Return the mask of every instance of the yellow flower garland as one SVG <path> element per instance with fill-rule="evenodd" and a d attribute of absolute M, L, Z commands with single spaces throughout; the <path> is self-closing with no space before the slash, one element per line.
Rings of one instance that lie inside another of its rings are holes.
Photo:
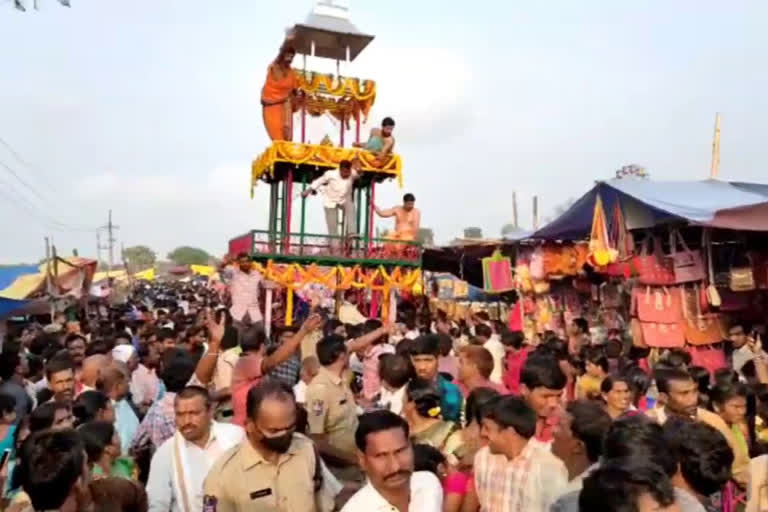
<path fill-rule="evenodd" d="M 298 79 L 299 89 L 310 94 L 326 94 L 339 97 L 350 96 L 359 101 L 367 101 L 375 99 L 376 93 L 376 83 L 372 80 L 362 80 L 358 78 L 350 77 L 337 77 L 332 74 L 323 74 L 315 72 L 304 72 L 300 70 L 295 70 Z"/>
<path fill-rule="evenodd" d="M 266 278 L 286 288 L 286 325 L 290 326 L 292 322 L 295 290 L 311 283 L 319 283 L 333 291 L 351 289 L 370 289 L 374 291 L 381 291 L 384 297 L 388 297 L 390 289 L 395 288 L 401 291 L 414 292 L 421 280 L 421 270 L 417 268 L 411 269 L 403 269 L 397 266 L 390 275 L 383 266 L 366 272 L 363 268 L 358 265 L 351 267 L 344 267 L 340 265 L 330 268 L 322 269 L 314 263 L 306 266 L 297 263 L 280 265 L 269 260 L 266 265 L 259 263 L 254 263 L 254 268 Z M 382 304 L 382 318 L 388 317 L 389 301 L 385 300 Z"/>
<path fill-rule="evenodd" d="M 376 155 L 370 152 L 354 148 L 342 148 L 331 146 L 296 143 L 287 141 L 274 141 L 270 147 L 252 163 L 251 195 L 253 198 L 253 189 L 261 178 L 267 174 L 272 175 L 276 163 L 285 162 L 297 165 L 307 164 L 321 166 L 336 166 L 343 160 L 352 160 L 355 156 L 361 160 L 361 172 L 369 172 L 387 174 L 397 177 L 399 186 L 402 187 L 402 162 L 400 156 L 395 154 L 389 156 L 386 162 L 382 165 L 376 165 Z"/>

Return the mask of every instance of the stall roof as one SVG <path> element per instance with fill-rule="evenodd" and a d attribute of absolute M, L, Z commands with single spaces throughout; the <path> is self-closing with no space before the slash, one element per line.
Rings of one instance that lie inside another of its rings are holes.
<path fill-rule="evenodd" d="M 533 233 L 531 239 L 583 239 L 590 233 L 596 197 L 601 195 L 608 217 L 616 202 L 620 202 L 629 229 L 649 227 L 659 223 L 680 221 L 720 228 L 759 231 L 768 231 L 768 185 L 762 184 L 713 180 L 693 181 L 655 181 L 636 179 L 614 179 L 599 182 L 558 218 Z"/>

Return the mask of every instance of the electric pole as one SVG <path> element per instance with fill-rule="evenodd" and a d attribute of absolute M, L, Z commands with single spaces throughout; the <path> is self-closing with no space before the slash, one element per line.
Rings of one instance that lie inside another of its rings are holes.
<path fill-rule="evenodd" d="M 101 253 L 101 249 L 107 249 L 109 260 L 108 262 L 109 266 L 107 270 L 107 277 L 109 278 L 110 274 L 109 273 L 114 264 L 114 243 L 117 241 L 114 236 L 114 231 L 120 228 L 117 226 L 112 223 L 112 211 L 110 208 L 108 218 L 108 223 L 100 228 L 106 230 L 108 237 L 106 246 L 101 246 L 99 233 L 97 230 L 97 246 L 99 259 Z"/>

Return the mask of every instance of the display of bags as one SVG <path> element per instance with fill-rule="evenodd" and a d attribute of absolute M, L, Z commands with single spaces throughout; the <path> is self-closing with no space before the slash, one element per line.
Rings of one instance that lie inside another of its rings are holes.
<path fill-rule="evenodd" d="M 654 246 L 654 250 L 653 254 L 648 253 L 648 237 L 642 242 L 641 253 L 632 260 L 634 267 L 637 270 L 639 283 L 646 285 L 659 286 L 671 285 L 675 283 L 675 277 L 672 260 L 664 255 L 661 248 L 661 243 L 659 239 L 655 237 L 653 238 Z"/>
<path fill-rule="evenodd" d="M 665 348 L 683 347 L 685 344 L 685 336 L 683 327 L 681 323 L 670 324 L 650 322 L 641 322 L 643 339 L 646 345 L 650 347 Z"/>
<path fill-rule="evenodd" d="M 644 322 L 649 322 L 669 324 L 679 323 L 683 317 L 682 312 L 682 304 L 680 291 L 678 288 L 654 287 L 647 286 L 645 287 L 636 287 L 633 291 L 638 318 Z"/>
<path fill-rule="evenodd" d="M 700 281 L 706 279 L 706 274 L 701 252 L 700 250 L 693 250 L 689 249 L 679 231 L 675 229 L 670 232 L 670 257 L 672 261 L 675 280 L 677 284 Z M 680 252 L 677 251 L 678 241 L 683 250 Z"/>

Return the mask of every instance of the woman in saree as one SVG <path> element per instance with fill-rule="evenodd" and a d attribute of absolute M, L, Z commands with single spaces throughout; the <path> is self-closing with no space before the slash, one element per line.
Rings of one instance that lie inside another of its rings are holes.
<path fill-rule="evenodd" d="M 292 60 L 297 52 L 291 44 L 292 39 L 290 35 L 283 44 L 277 57 L 269 66 L 265 83 L 262 90 L 261 101 L 263 108 L 263 116 L 266 129 L 270 138 L 274 140 L 292 141 L 293 129 L 293 109 L 292 100 L 298 86 L 298 79 L 295 72 L 291 67 Z"/>
<path fill-rule="evenodd" d="M 455 423 L 443 420 L 441 416 L 440 399 L 439 391 L 435 385 L 422 379 L 411 379 L 406 388 L 406 400 L 403 410 L 404 416 L 409 424 L 411 437 L 414 443 L 426 444 L 442 451 L 448 437 L 458 428 Z"/>

